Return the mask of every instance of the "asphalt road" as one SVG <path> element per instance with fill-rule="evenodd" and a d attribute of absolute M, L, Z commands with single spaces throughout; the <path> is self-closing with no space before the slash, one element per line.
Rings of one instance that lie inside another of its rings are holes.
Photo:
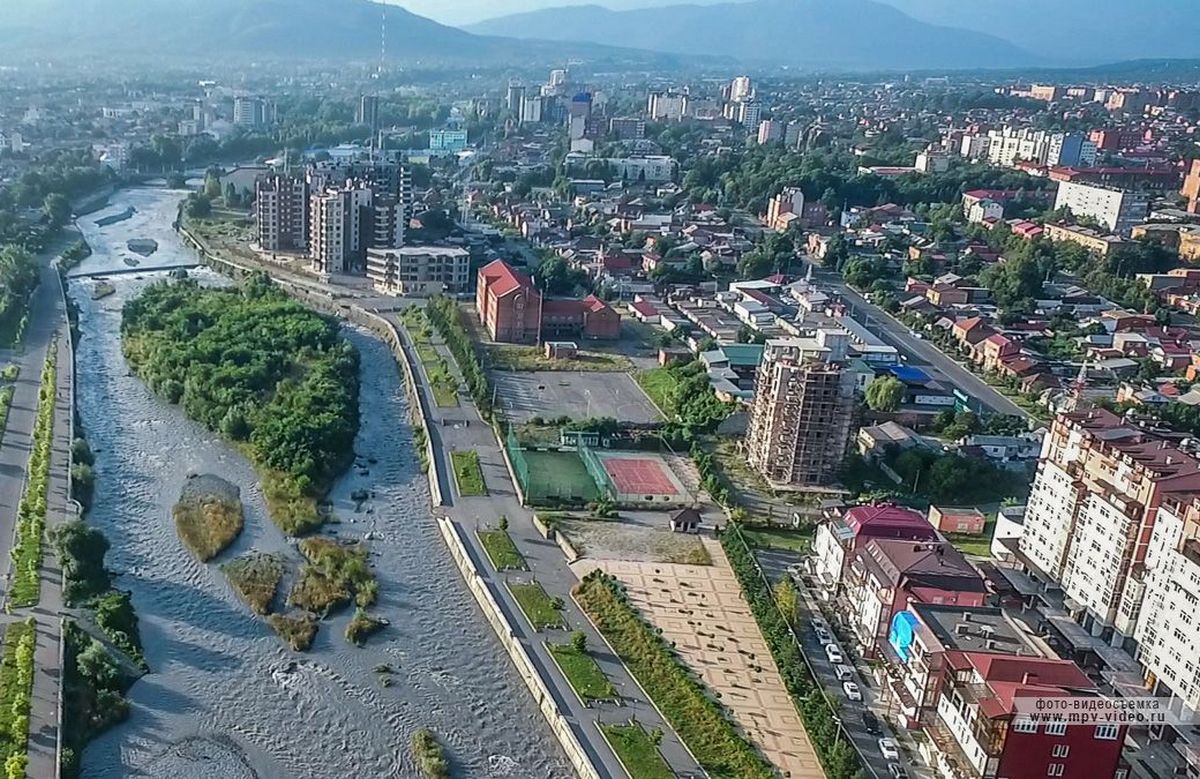
<path fill-rule="evenodd" d="M 977 409 L 1029 418 L 1024 410 L 973 373 L 960 365 L 930 342 L 913 337 L 908 326 L 893 317 L 847 285 L 836 272 L 815 270 L 814 278 L 821 286 L 834 290 L 852 307 L 852 317 L 864 324 L 886 343 L 894 347 L 907 358 L 907 365 L 922 368 L 934 378 L 950 387 L 962 389 L 976 401 Z"/>

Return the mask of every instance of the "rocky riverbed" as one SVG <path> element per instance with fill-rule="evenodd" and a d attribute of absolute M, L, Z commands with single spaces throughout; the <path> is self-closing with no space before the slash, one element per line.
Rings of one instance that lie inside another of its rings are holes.
<path fill-rule="evenodd" d="M 139 776 L 167 779 L 258 778 L 417 777 L 407 746 L 410 733 L 428 726 L 446 743 L 456 777 L 538 779 L 573 775 L 548 728 L 465 588 L 438 534 L 428 504 L 428 490 L 413 447 L 401 377 L 385 345 L 362 331 L 347 331 L 362 355 L 362 428 L 354 446 L 364 467 L 351 469 L 336 485 L 330 499 L 338 521 L 325 530 L 332 537 L 367 540 L 381 589 L 375 613 L 391 624 L 358 649 L 341 636 L 351 615 L 347 610 L 323 622 L 310 653 L 293 653 L 237 598 L 218 564 L 253 550 L 281 555 L 295 568 L 301 560 L 295 545 L 270 523 L 254 470 L 238 452 L 151 393 L 129 370 L 120 352 L 120 307 L 146 284 L 165 275 L 152 269 L 192 259 L 169 228 L 181 193 L 131 189 L 114 196 L 111 212 L 136 206 L 135 218 L 100 228 L 91 217 L 79 224 L 95 253 L 78 270 L 87 273 L 118 269 L 128 237 L 154 235 L 160 247 L 143 267 L 145 277 L 114 277 L 115 294 L 94 301 L 86 285 L 72 285 L 83 335 L 77 352 L 78 402 L 83 425 L 96 456 L 97 492 L 88 520 L 108 534 L 118 586 L 132 590 L 151 673 L 132 686 L 130 721 L 98 738 L 84 753 L 84 776 L 101 778 Z M 245 513 L 245 530 L 213 562 L 201 563 L 178 541 L 170 514 L 189 473 L 211 474 L 239 487 Z M 223 280 L 206 270 L 192 274 L 214 284 Z M 387 688 L 377 668 L 392 668 Z"/>

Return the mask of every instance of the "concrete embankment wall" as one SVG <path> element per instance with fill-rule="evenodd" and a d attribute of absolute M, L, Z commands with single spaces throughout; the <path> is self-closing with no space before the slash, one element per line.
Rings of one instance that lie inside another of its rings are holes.
<path fill-rule="evenodd" d="M 562 715 L 549 691 L 526 651 L 514 634 L 498 604 L 474 565 L 454 524 L 449 519 L 437 518 L 439 528 L 454 560 L 469 588 L 522 678 L 581 779 L 601 779 L 568 723 Z"/>

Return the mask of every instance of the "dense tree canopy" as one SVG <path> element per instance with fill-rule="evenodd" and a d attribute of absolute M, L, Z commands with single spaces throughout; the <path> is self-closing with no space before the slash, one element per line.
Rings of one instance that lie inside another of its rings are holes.
<path fill-rule="evenodd" d="M 155 392 L 180 405 L 190 417 L 233 439 L 248 442 L 253 459 L 262 467 L 285 474 L 305 493 L 317 491 L 348 462 L 358 425 L 358 354 L 340 335 L 337 323 L 293 302 L 262 276 L 256 276 L 241 289 L 206 289 L 191 281 L 157 283 L 126 305 L 122 323 L 123 347 L 130 364 Z"/>

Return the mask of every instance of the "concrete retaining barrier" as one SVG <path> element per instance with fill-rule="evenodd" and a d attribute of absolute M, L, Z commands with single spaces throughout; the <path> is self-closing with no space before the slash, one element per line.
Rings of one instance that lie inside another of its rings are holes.
<path fill-rule="evenodd" d="M 556 534 L 554 529 L 548 526 L 537 514 L 532 514 L 532 523 L 537 531 L 547 540 L 553 540 Z"/>
<path fill-rule="evenodd" d="M 589 759 L 569 724 L 562 715 L 525 649 L 517 638 L 486 583 L 479 573 L 469 555 L 456 527 L 449 519 L 438 517 L 437 522 L 446 544 L 467 585 L 515 666 L 518 673 L 529 689 L 572 765 L 581 779 L 600 779 L 600 775 Z"/>
<path fill-rule="evenodd" d="M 566 557 L 568 563 L 574 563 L 583 556 L 574 546 L 564 534 L 560 533 L 555 533 L 555 541 Z"/>

